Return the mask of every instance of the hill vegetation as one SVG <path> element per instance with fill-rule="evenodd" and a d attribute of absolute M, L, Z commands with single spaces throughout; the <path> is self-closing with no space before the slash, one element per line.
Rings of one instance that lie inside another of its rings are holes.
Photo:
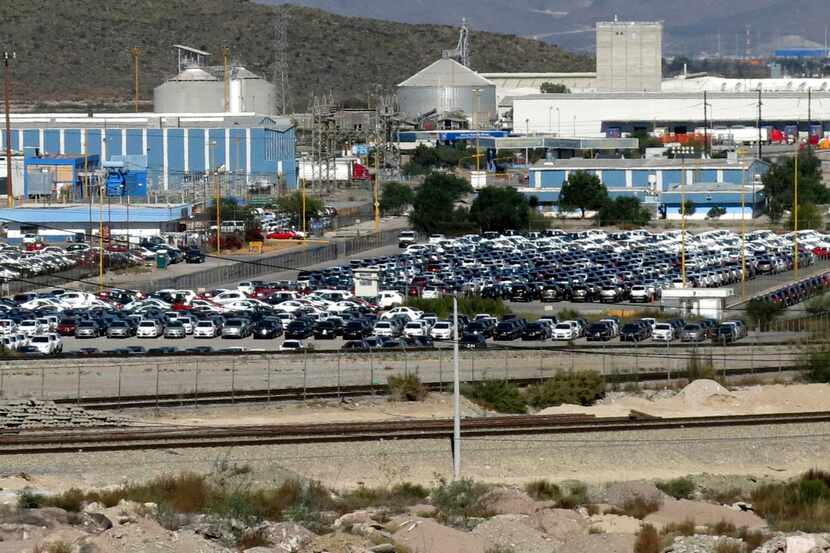
<path fill-rule="evenodd" d="M 113 105 L 121 103 L 128 110 L 132 99 L 132 46 L 141 48 L 141 99 L 151 101 L 153 87 L 177 72 L 173 44 L 184 44 L 213 53 L 212 63 L 221 64 L 221 47 L 230 47 L 231 56 L 253 72 L 272 78 L 274 64 L 274 27 L 282 10 L 288 17 L 290 108 L 302 111 L 312 94 L 332 93 L 342 104 L 365 105 L 367 95 L 393 91 L 395 85 L 441 56 L 441 49 L 452 47 L 457 40 L 457 29 L 447 26 L 402 24 L 363 18 L 339 16 L 319 10 L 288 5 L 273 7 L 242 0 L 136 0 L 132 2 L 99 2 L 91 0 L 32 0 L 20 3 L 0 3 L 0 36 L 4 36 L 3 47 L 15 50 L 18 57 L 14 63 L 14 104 L 54 109 L 55 105 L 35 105 L 54 102 Z M 472 35 L 473 67 L 480 71 L 583 71 L 593 69 L 592 58 L 575 55 L 541 42 L 508 35 L 478 32 Z"/>

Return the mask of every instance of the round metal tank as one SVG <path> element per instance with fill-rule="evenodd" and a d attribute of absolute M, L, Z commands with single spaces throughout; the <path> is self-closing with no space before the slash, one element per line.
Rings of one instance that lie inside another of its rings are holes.
<path fill-rule="evenodd" d="M 486 125 L 497 119 L 496 85 L 452 59 L 444 58 L 434 63 L 400 84 L 398 88 L 398 97 L 399 109 L 405 117 L 413 119 L 431 111 L 444 112 L 462 111 L 473 119 L 473 124 L 480 120 L 480 125 Z"/>

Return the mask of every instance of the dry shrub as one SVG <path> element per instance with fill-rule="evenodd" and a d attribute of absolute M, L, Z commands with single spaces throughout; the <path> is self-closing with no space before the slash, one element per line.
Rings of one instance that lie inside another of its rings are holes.
<path fill-rule="evenodd" d="M 621 507 L 617 507 L 609 511 L 610 514 L 624 515 L 633 517 L 642 520 L 648 515 L 660 509 L 661 501 L 657 498 L 647 498 L 637 495 L 626 500 Z"/>
<path fill-rule="evenodd" d="M 713 553 L 744 553 L 746 547 L 742 544 L 737 542 L 726 540 L 719 540 L 716 545 Z"/>
<path fill-rule="evenodd" d="M 266 528 L 259 528 L 255 529 L 249 529 L 242 532 L 237 542 L 237 547 L 242 551 L 257 547 L 267 547 L 272 544 Z"/>
<path fill-rule="evenodd" d="M 730 505 L 745 499 L 745 495 L 742 489 L 737 487 L 733 487 L 722 490 L 704 490 L 703 497 L 712 501 L 722 504 Z"/>
<path fill-rule="evenodd" d="M 738 530 L 734 524 L 725 520 L 722 520 L 717 523 L 713 525 L 707 525 L 710 534 L 722 536 L 738 537 Z"/>
<path fill-rule="evenodd" d="M 389 376 L 388 381 L 389 392 L 391 397 L 394 401 L 422 401 L 427 395 L 427 389 L 416 375 L 411 374 L 409 375 L 395 375 Z"/>
<path fill-rule="evenodd" d="M 635 553 L 660 553 L 662 549 L 662 539 L 654 526 L 650 524 L 644 524 L 637 534 L 634 549 Z"/>
<path fill-rule="evenodd" d="M 696 530 L 696 525 L 694 520 L 688 519 L 680 523 L 672 523 L 665 526 L 662 531 L 662 535 L 674 535 L 691 536 L 695 534 Z"/>
<path fill-rule="evenodd" d="M 351 512 L 369 507 L 384 507 L 393 512 L 402 512 L 408 507 L 425 501 L 429 495 L 429 491 L 421 485 L 409 483 L 402 483 L 389 487 L 369 487 L 361 486 L 354 490 L 342 493 L 335 503 L 337 511 L 343 513 Z"/>
<path fill-rule="evenodd" d="M 694 482 L 688 478 L 679 478 L 671 480 L 656 483 L 656 487 L 668 495 L 677 499 L 689 499 L 694 492 L 695 488 Z"/>
<path fill-rule="evenodd" d="M 561 491 L 558 485 L 547 480 L 541 479 L 529 482 L 525 486 L 525 490 L 528 495 L 535 500 L 550 501 L 555 501 L 560 499 L 562 495 Z"/>

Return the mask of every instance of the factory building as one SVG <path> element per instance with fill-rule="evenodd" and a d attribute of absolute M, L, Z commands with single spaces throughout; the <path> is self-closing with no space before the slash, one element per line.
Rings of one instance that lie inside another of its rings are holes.
<path fill-rule="evenodd" d="M 234 114 L 253 113 L 270 115 L 274 113 L 276 92 L 274 85 L 237 63 L 229 63 L 227 83 L 225 77 L 225 65 L 208 65 L 209 53 L 181 45 L 174 45 L 178 58 L 177 74 L 154 89 L 154 111 L 158 113 L 230 113 Z"/>
<path fill-rule="evenodd" d="M 512 110 L 514 130 L 523 133 L 556 133 L 560 136 L 616 136 L 642 129 L 649 131 L 662 129 L 671 134 L 686 134 L 702 128 L 708 119 L 709 128 L 756 127 L 758 119 L 758 92 L 743 92 L 739 93 L 708 93 L 707 98 L 708 110 L 704 113 L 703 93 L 617 93 L 532 95 L 513 98 L 506 102 L 504 107 Z M 781 129 L 796 125 L 804 132 L 810 123 L 826 127 L 830 119 L 830 92 L 813 92 L 810 99 L 806 90 L 799 92 L 781 92 L 762 94 L 761 126 Z"/>
<path fill-rule="evenodd" d="M 470 128 L 487 128 L 497 119 L 496 98 L 496 85 L 454 59 L 445 57 L 433 63 L 398 85 L 398 99 L 400 112 L 403 117 L 410 120 L 417 120 L 429 114 L 443 114 L 460 113 L 469 118 Z"/>
<path fill-rule="evenodd" d="M 767 172 L 769 165 L 764 161 L 731 157 L 726 159 L 589 159 L 575 158 L 540 162 L 529 168 L 528 187 L 520 190 L 525 194 L 536 197 L 543 212 L 550 214 L 556 213 L 559 194 L 563 185 L 571 174 L 581 171 L 597 176 L 607 189 L 610 197 L 633 196 L 645 203 L 654 205 L 656 210 L 669 218 L 679 217 L 680 197 L 687 191 L 698 195 L 688 197 L 709 209 L 717 205 L 725 209 L 728 217 L 740 216 L 738 204 L 741 188 L 745 191 L 745 205 L 749 208 L 761 201 L 761 176 Z M 705 211 L 701 210 L 699 217 L 705 217 Z"/>
<path fill-rule="evenodd" d="M 11 147 L 15 151 L 24 153 L 27 158 L 55 155 L 75 157 L 98 156 L 102 166 L 123 160 L 125 156 L 146 156 L 147 188 L 158 191 L 179 190 L 185 185 L 203 180 L 208 173 L 217 171 L 230 175 L 247 187 L 279 185 L 291 188 L 296 187 L 295 137 L 294 126 L 290 120 L 251 113 L 133 113 L 115 114 L 60 113 L 56 114 L 11 114 Z M 0 148 L 5 149 L 5 126 L 0 120 Z M 15 195 L 25 193 L 15 185 Z"/>
<path fill-rule="evenodd" d="M 652 92 L 660 90 L 662 78 L 662 22 L 614 22 L 597 22 L 596 27 L 596 63 L 597 73 L 596 90 L 600 92 L 611 91 L 641 91 Z"/>

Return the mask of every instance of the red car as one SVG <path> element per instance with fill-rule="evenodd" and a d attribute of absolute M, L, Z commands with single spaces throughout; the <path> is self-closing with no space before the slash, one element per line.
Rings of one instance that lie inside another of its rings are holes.
<path fill-rule="evenodd" d="M 75 319 L 66 318 L 60 320 L 56 330 L 59 335 L 63 336 L 74 336 L 76 328 L 76 323 Z"/>
<path fill-rule="evenodd" d="M 269 233 L 266 237 L 267 239 L 278 240 L 291 240 L 300 239 L 300 236 L 294 231 L 286 229 L 281 229 Z"/>

